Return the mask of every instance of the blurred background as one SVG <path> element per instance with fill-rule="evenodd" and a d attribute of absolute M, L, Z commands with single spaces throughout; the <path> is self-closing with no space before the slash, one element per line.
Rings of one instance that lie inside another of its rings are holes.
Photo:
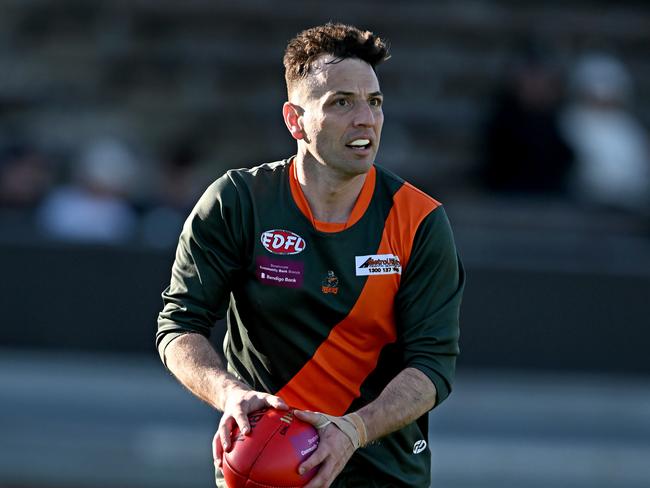
<path fill-rule="evenodd" d="M 282 59 L 285 43 L 302 29 L 334 19 L 370 29 L 392 41 L 392 59 L 379 69 L 387 116 L 378 161 L 445 202 L 469 276 L 462 316 L 462 348 L 454 394 L 431 415 L 432 486 L 443 488 L 506 487 L 650 487 L 650 187 L 650 8 L 646 2 L 461 0 L 346 1 L 100 0 L 0 0 L 0 488 L 81 488 L 210 487 L 213 482 L 210 444 L 219 416 L 177 385 L 161 365 L 154 347 L 155 324 L 183 220 L 205 187 L 229 168 L 250 166 L 291 156 L 295 148 L 282 122 L 281 106 L 285 98 Z"/>

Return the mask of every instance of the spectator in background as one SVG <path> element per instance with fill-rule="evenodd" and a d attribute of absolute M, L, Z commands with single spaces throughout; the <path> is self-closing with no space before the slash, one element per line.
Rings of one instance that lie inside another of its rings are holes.
<path fill-rule="evenodd" d="M 566 193 L 568 175 L 573 162 L 573 153 L 559 130 L 559 116 L 562 97 L 562 87 L 558 70 L 539 46 L 528 43 L 527 48 L 508 72 L 493 109 L 484 128 L 482 137 L 483 159 L 480 169 L 480 175 L 483 186 L 492 191 L 510 194 L 553 194 L 560 195 Z"/>
<path fill-rule="evenodd" d="M 629 111 L 632 94 L 631 78 L 623 65 L 618 59 L 603 53 L 585 54 L 577 63 L 573 71 L 570 82 L 572 102 L 564 115 L 562 127 L 577 156 L 577 163 L 572 181 L 574 190 L 579 199 L 588 204 L 609 207 L 636 212 L 647 213 L 650 197 L 650 153 L 646 131 Z"/>
<path fill-rule="evenodd" d="M 48 236 L 61 240 L 112 244 L 126 242 L 135 236 L 137 221 L 136 214 L 127 199 L 136 179 L 136 165 L 134 156 L 127 146 L 120 141 L 112 139 L 100 139 L 92 142 L 82 153 L 73 171 L 73 183 L 57 188 L 47 197 L 39 211 L 39 224 Z"/>
<path fill-rule="evenodd" d="M 24 213 L 25 218 L 39 205 L 53 182 L 53 169 L 48 159 L 39 151 L 28 144 L 17 142 L 8 144 L 6 148 L 0 149 L 0 208 Z"/>
<path fill-rule="evenodd" d="M 142 225 L 142 241 L 149 245 L 162 248 L 173 248 L 177 243 L 179 234 L 185 221 L 197 198 L 204 189 L 199 187 L 197 171 L 197 164 L 199 160 L 199 154 L 195 143 L 190 139 L 182 139 L 169 146 L 163 155 L 158 182 L 158 186 L 154 201 L 149 210 L 145 212 Z"/>
<path fill-rule="evenodd" d="M 13 140 L 0 149 L 0 236 L 3 240 L 10 239 L 29 239 L 34 237 L 34 213 L 49 190 L 53 182 L 53 166 L 50 159 L 38 150 L 29 144 Z"/>

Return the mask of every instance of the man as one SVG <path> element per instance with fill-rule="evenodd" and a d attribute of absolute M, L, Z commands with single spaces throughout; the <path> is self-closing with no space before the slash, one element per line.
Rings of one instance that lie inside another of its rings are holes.
<path fill-rule="evenodd" d="M 297 409 L 295 415 L 319 428 L 319 448 L 298 468 L 302 473 L 318 465 L 318 474 L 306 487 L 349 486 L 429 487 L 430 479 L 430 452 L 427 447 L 427 412 L 446 398 L 450 391 L 458 348 L 458 313 L 464 280 L 446 215 L 439 203 L 374 163 L 383 125 L 383 99 L 374 68 L 389 56 L 383 41 L 371 33 L 341 24 L 328 24 L 303 31 L 288 44 L 284 59 L 289 100 L 283 106 L 284 121 L 297 144 L 297 154 L 289 159 L 244 170 L 229 171 L 206 191 L 186 222 L 179 242 L 170 285 L 163 294 L 165 307 L 159 318 L 157 345 L 166 365 L 188 389 L 223 413 L 217 435 L 226 451 L 231 447 L 230 433 L 236 425 L 245 433 L 250 431 L 246 414 L 265 406 Z M 228 312 L 228 333 L 224 343 L 227 371 L 206 338 L 214 321 Z"/>

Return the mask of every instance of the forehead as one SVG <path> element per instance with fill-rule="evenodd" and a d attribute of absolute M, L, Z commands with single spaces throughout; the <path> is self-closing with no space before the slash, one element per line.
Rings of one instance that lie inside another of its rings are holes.
<path fill-rule="evenodd" d="M 357 58 L 347 58 L 339 61 L 329 55 L 318 57 L 313 63 L 309 73 L 301 85 L 301 91 L 311 97 L 319 98 L 328 93 L 340 91 L 364 94 L 379 91 L 379 83 L 373 68 L 367 63 Z"/>

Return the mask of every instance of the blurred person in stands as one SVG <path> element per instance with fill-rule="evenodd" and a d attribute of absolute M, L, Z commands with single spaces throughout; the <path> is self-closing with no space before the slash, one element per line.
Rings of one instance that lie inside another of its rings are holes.
<path fill-rule="evenodd" d="M 199 159 L 199 153 L 196 143 L 190 138 L 182 138 L 166 148 L 162 158 L 162 162 L 156 183 L 156 188 L 153 200 L 144 214 L 142 225 L 142 238 L 144 243 L 161 248 L 168 248 L 176 245 L 183 223 L 202 191 L 198 175 L 197 166 Z"/>
<path fill-rule="evenodd" d="M 4 239 L 31 239 L 35 236 L 34 215 L 36 210 L 51 187 L 54 180 L 54 168 L 49 158 L 39 150 L 27 143 L 14 141 L 8 142 L 0 151 L 0 235 Z"/>
<path fill-rule="evenodd" d="M 21 212 L 30 213 L 39 205 L 53 182 L 53 169 L 48 159 L 40 151 L 26 143 L 15 142 L 9 144 L 0 150 L 0 208 L 4 210 L 13 210 Z"/>
<path fill-rule="evenodd" d="M 58 187 L 47 197 L 39 211 L 39 223 L 43 231 L 50 237 L 61 240 L 80 242 L 113 244 L 126 242 L 134 237 L 136 231 L 137 217 L 127 198 L 132 188 L 136 175 L 135 158 L 127 146 L 119 140 L 111 139 L 99 139 L 90 143 L 82 153 L 73 171 L 73 180 L 70 184 Z"/>
<path fill-rule="evenodd" d="M 650 149 L 646 131 L 630 111 L 632 99 L 632 80 L 624 65 L 615 57 L 602 53 L 589 53 L 580 58 L 574 67 L 570 82 L 572 102 L 563 117 L 562 127 L 577 156 L 577 163 L 572 180 L 573 189 L 580 201 L 590 205 L 647 214 L 650 201 Z"/>
<path fill-rule="evenodd" d="M 525 48 L 507 72 L 494 106 L 483 129 L 482 140 L 484 158 L 479 169 L 480 182 L 489 190 L 507 194 L 547 194 L 562 195 L 566 193 L 569 173 L 574 158 L 572 150 L 561 133 L 559 126 L 559 116 L 563 93 L 559 70 L 544 47 L 532 41 L 528 41 Z"/>

